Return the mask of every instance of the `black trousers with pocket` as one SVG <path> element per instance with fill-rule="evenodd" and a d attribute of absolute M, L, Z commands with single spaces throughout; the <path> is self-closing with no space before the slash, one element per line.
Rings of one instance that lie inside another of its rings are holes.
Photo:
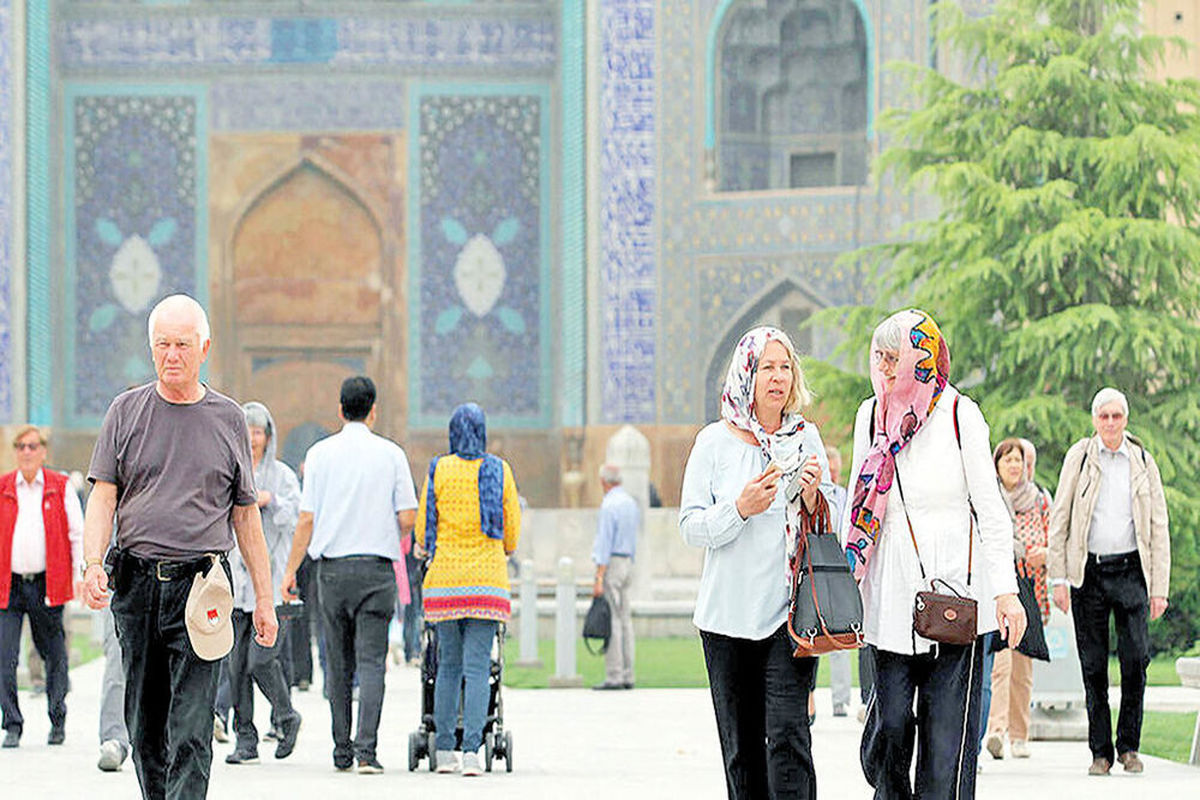
<path fill-rule="evenodd" d="M 759 800 L 763 798 L 816 798 L 816 782 L 806 701 L 817 669 L 817 658 L 793 658 L 793 647 L 784 625 L 765 640 L 749 640 L 700 631 L 722 749 L 728 794 L 730 800 Z"/>

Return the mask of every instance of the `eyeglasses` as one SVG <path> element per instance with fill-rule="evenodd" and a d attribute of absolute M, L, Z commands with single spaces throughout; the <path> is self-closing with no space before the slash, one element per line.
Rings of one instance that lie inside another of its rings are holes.
<path fill-rule="evenodd" d="M 874 364 L 883 364 L 894 367 L 898 364 L 898 354 L 891 351 L 885 351 L 881 349 L 876 349 L 871 352 L 871 359 Z"/>
<path fill-rule="evenodd" d="M 40 442 L 35 442 L 33 443 L 18 443 L 14 445 L 14 449 L 18 451 L 36 451 L 42 448 L 43 444 Z"/>
<path fill-rule="evenodd" d="M 1104 421 L 1118 421 L 1124 419 L 1124 413 L 1120 412 L 1116 412 L 1110 413 L 1106 412 L 1102 412 L 1096 415 L 1097 419 Z"/>

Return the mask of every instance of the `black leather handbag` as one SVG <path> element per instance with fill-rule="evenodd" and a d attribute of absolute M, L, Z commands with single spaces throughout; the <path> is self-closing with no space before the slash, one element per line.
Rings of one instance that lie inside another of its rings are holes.
<path fill-rule="evenodd" d="M 596 655 L 606 653 L 611 634 L 611 608 L 606 598 L 602 595 L 594 597 L 584 621 L 582 634 L 585 646 L 591 654 Z M 593 650 L 590 642 L 593 639 L 602 641 L 598 650 Z"/>
<path fill-rule="evenodd" d="M 788 619 L 788 632 L 794 644 L 794 657 L 816 656 L 840 650 L 858 649 L 863 643 L 863 606 L 860 594 L 839 539 L 831 528 L 828 504 L 823 495 L 818 492 L 816 506 L 812 513 L 802 509 L 800 516 L 799 546 L 794 567 Z"/>

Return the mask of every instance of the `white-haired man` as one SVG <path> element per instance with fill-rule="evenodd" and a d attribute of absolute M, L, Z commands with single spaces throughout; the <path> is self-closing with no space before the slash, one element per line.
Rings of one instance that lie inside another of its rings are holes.
<path fill-rule="evenodd" d="M 605 495 L 601 504 L 593 552 L 596 571 L 593 592 L 594 596 L 605 596 L 612 610 L 611 634 L 605 655 L 606 679 L 596 689 L 632 689 L 634 684 L 634 638 L 631 611 L 633 569 L 641 512 L 637 501 L 621 486 L 622 478 L 618 466 L 605 464 L 598 473 Z"/>
<path fill-rule="evenodd" d="M 1103 388 L 1091 402 L 1095 435 L 1076 442 L 1066 454 L 1050 519 L 1048 573 L 1055 604 L 1066 613 L 1072 607 L 1089 721 L 1089 744 L 1093 757 L 1089 775 L 1107 775 L 1115 761 L 1108 695 L 1109 617 L 1115 621 L 1121 678 L 1121 701 L 1116 734 L 1115 755 L 1127 772 L 1141 772 L 1144 767 L 1138 755 L 1149 652 L 1148 621 L 1159 618 L 1167 609 L 1170 566 L 1170 543 L 1166 502 L 1158 466 L 1139 440 L 1126 432 L 1129 414 L 1127 398 L 1114 388 Z"/>
<path fill-rule="evenodd" d="M 188 631 L 198 623 L 185 611 L 194 581 L 220 593 L 221 580 L 212 570 L 230 571 L 226 554 L 236 543 L 249 570 L 256 598 L 253 620 L 258 642 L 267 648 L 274 643 L 278 627 L 274 609 L 269 560 L 257 504 L 249 435 L 242 408 L 199 381 L 200 369 L 211 347 L 208 319 L 201 305 L 187 295 L 173 295 L 160 302 L 149 315 L 148 330 L 157 380 L 118 395 L 106 413 L 87 474 L 93 485 L 84 520 L 84 598 L 93 609 L 107 605 L 111 574 L 112 608 L 116 629 L 125 657 L 125 715 L 143 798 L 205 797 L 211 763 L 212 711 L 221 643 L 197 645 L 198 637 L 228 630 L 228 614 L 215 599 L 198 610 L 212 630 Z M 116 544 L 103 560 L 111 539 L 114 517 L 118 520 Z"/>

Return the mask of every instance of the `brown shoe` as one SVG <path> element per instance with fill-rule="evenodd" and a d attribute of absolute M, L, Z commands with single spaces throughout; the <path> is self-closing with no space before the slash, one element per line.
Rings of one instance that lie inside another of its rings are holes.
<path fill-rule="evenodd" d="M 1112 764 L 1107 758 L 1097 757 L 1093 761 L 1088 770 L 1088 776 L 1104 776 L 1109 774 Z"/>
<path fill-rule="evenodd" d="M 1118 756 L 1118 760 L 1123 766 L 1126 773 L 1142 773 L 1144 769 L 1144 765 L 1136 751 L 1129 751 Z"/>

